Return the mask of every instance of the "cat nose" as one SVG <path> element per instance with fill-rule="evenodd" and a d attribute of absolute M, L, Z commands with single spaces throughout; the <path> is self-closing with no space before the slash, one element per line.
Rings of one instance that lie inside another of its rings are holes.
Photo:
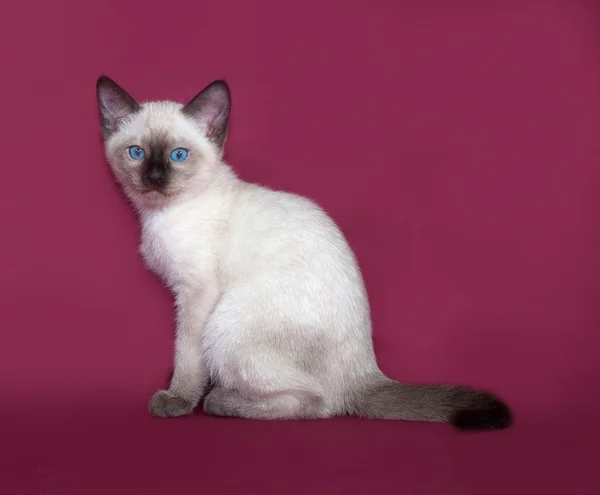
<path fill-rule="evenodd" d="M 167 179 L 167 175 L 165 167 L 159 166 L 150 166 L 144 171 L 143 176 L 143 182 L 150 186 L 155 187 L 161 187 L 165 185 Z"/>
<path fill-rule="evenodd" d="M 148 172 L 148 180 L 153 184 L 157 185 L 161 185 L 164 181 L 166 177 L 166 175 L 162 169 L 158 168 L 154 168 Z"/>

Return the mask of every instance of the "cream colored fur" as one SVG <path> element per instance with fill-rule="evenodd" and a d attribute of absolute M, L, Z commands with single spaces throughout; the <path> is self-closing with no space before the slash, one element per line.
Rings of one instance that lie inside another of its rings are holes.
<path fill-rule="evenodd" d="M 106 132 L 106 154 L 118 181 L 138 211 L 142 226 L 141 253 L 148 267 L 160 276 L 173 293 L 177 308 L 174 375 L 169 389 L 157 392 L 150 402 L 150 412 L 157 416 L 177 416 L 190 413 L 212 386 L 203 406 L 208 414 L 262 418 L 321 418 L 347 414 L 447 422 L 461 400 L 454 397 L 456 388 L 433 387 L 411 388 L 404 402 L 397 399 L 409 388 L 385 378 L 377 366 L 373 350 L 368 299 L 356 258 L 334 221 L 312 201 L 299 195 L 276 191 L 240 180 L 222 158 L 222 148 L 214 136 L 224 134 L 227 125 L 213 117 L 228 115 L 228 94 L 211 93 L 213 109 L 202 106 L 191 116 L 180 103 L 154 102 L 127 107 L 114 87 L 99 84 L 99 101 L 105 125 L 115 131 Z M 161 191 L 146 188 L 140 163 L 128 157 L 127 148 L 133 145 L 155 150 L 159 142 L 169 150 L 180 146 L 190 150 L 186 162 L 168 164 L 169 182 Z M 469 399 L 463 398 L 462 406 L 469 406 Z M 222 123 L 215 132 L 214 122 Z"/>

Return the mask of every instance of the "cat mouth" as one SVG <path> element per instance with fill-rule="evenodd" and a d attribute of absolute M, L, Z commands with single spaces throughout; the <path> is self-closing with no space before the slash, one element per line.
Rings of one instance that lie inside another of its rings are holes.
<path fill-rule="evenodd" d="M 164 189 L 151 188 L 141 187 L 135 187 L 132 192 L 136 195 L 145 203 L 151 204 L 158 203 L 162 203 L 169 200 L 173 197 L 173 193 L 168 191 Z"/>
<path fill-rule="evenodd" d="M 160 196 L 164 196 L 166 197 L 171 195 L 169 192 L 163 189 L 151 188 L 143 188 L 139 190 L 141 194 L 145 196 L 149 195 Z"/>

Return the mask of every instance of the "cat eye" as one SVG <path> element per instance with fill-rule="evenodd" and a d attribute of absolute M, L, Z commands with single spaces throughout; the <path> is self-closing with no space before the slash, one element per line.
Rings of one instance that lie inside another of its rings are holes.
<path fill-rule="evenodd" d="M 177 148 L 171 152 L 170 158 L 174 161 L 176 162 L 180 162 L 184 161 L 187 157 L 189 152 L 185 149 L 181 148 Z"/>
<path fill-rule="evenodd" d="M 128 148 L 130 157 L 134 159 L 135 160 L 140 160 L 144 158 L 145 154 L 144 150 L 140 147 L 135 145 Z"/>

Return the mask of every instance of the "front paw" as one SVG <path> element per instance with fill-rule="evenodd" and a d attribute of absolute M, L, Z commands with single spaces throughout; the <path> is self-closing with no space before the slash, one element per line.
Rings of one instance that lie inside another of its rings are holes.
<path fill-rule="evenodd" d="M 194 408 L 194 404 L 187 400 L 174 394 L 167 390 L 160 390 L 154 394 L 149 403 L 149 410 L 151 415 L 155 417 L 159 417 L 163 418 L 168 417 L 176 417 L 190 414 Z"/>

